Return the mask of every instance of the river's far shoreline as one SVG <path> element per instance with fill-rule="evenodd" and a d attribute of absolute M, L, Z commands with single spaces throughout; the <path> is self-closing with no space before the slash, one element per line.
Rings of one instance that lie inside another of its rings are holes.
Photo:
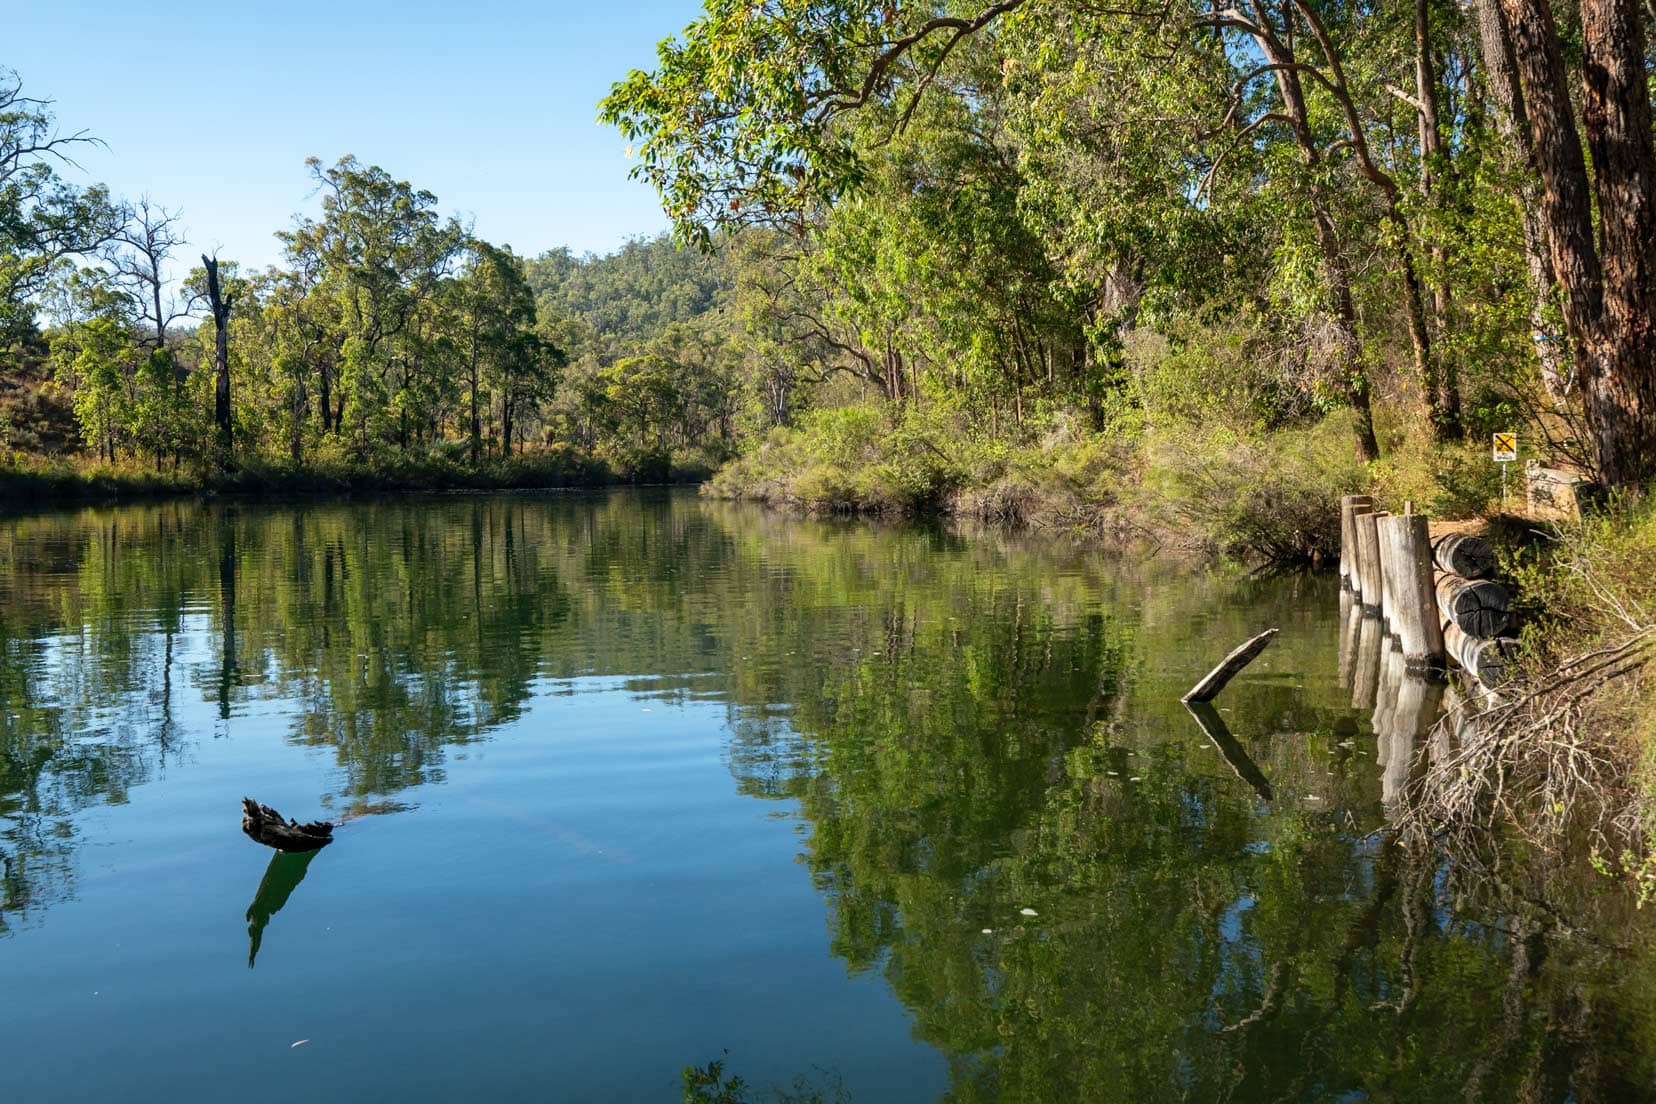
<path fill-rule="evenodd" d="M 348 498 L 371 494 L 603 489 L 608 487 L 650 485 L 694 485 L 704 482 L 710 474 L 704 466 L 661 463 L 619 469 L 602 456 L 568 453 L 486 461 L 476 466 L 435 459 L 386 464 L 340 463 L 290 465 L 254 464 L 221 474 L 159 472 L 133 467 L 84 468 L 66 463 L 0 467 L 0 509 L 187 498 Z"/>

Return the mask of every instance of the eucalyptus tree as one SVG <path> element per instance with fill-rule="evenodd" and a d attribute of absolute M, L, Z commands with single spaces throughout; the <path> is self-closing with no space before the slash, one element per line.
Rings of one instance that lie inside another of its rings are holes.
<path fill-rule="evenodd" d="M 125 212 L 125 223 L 110 241 L 106 256 L 115 278 L 126 288 L 143 323 L 152 333 L 143 340 L 155 351 L 168 348 L 168 328 L 174 323 L 189 317 L 198 302 L 186 285 L 181 296 L 173 293 L 173 282 L 167 268 L 175 252 L 187 243 L 180 224 L 181 212 L 167 209 L 146 196 L 141 198 Z"/>
<path fill-rule="evenodd" d="M 34 301 L 45 289 L 58 263 L 66 258 L 91 255 L 123 228 L 122 214 L 101 185 L 80 188 L 63 179 L 59 169 L 72 165 L 75 148 L 97 142 L 84 131 L 65 133 L 58 129 L 50 101 L 25 95 L 20 77 L 13 71 L 0 67 L 0 337 L 10 339 L 33 329 Z"/>
<path fill-rule="evenodd" d="M 339 343 L 340 374 L 332 389 L 333 409 L 322 412 L 323 421 L 337 434 L 350 433 L 354 449 L 363 453 L 399 436 L 393 419 L 396 395 L 410 387 L 420 311 L 438 292 L 460 254 L 466 235 L 456 219 L 439 216 L 434 195 L 348 156 L 328 168 L 316 157 L 306 162 L 322 196 L 320 218 L 302 219 L 294 229 L 280 234 L 292 266 L 317 275 L 314 295 L 328 301 L 327 309 Z"/>
<path fill-rule="evenodd" d="M 72 273 L 59 290 L 58 322 L 52 337 L 51 354 L 58 381 L 67 388 L 82 439 L 103 462 L 114 463 L 122 451 L 134 442 L 133 421 L 138 370 L 145 359 L 133 336 L 131 302 L 100 269 Z"/>
<path fill-rule="evenodd" d="M 1563 291 L 1563 317 L 1573 346 L 1596 463 L 1602 478 L 1615 487 L 1637 487 L 1656 474 L 1656 246 L 1656 147 L 1653 143 L 1644 12 L 1635 0 L 1582 0 L 1579 6 L 1580 69 L 1567 60 L 1564 38 L 1552 6 L 1542 0 L 1501 0 L 1521 92 L 1524 130 L 1543 189 L 1540 198 L 1554 274 Z M 1578 127 L 1575 95 L 1581 97 Z"/>
<path fill-rule="evenodd" d="M 511 423 L 513 378 L 523 366 L 520 362 L 527 350 L 522 338 L 533 331 L 536 319 L 536 305 L 520 259 L 507 249 L 474 239 L 467 243 L 467 259 L 461 272 L 450 288 L 450 300 L 457 325 L 456 339 L 462 355 L 467 408 L 466 422 L 471 462 L 480 461 L 483 445 L 483 413 L 492 401 L 487 391 L 500 397 L 503 426 Z"/>

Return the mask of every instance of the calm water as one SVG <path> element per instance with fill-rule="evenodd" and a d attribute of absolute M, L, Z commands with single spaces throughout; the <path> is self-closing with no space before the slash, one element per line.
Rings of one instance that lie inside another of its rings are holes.
<path fill-rule="evenodd" d="M 1342 625 L 1332 581 L 1199 573 L 1164 562 L 1120 562 L 1054 542 L 802 522 L 659 491 L 588 497 L 459 497 L 300 507 L 161 505 L 0 519 L 0 1091 L 15 1101 L 675 1100 L 682 1069 L 721 1057 L 763 1097 L 797 1080 L 857 1101 L 1651 1100 L 1656 973 L 1646 917 L 1586 877 L 1538 859 L 1489 872 L 1396 845 L 1386 813 L 1410 761 L 1399 706 L 1340 663 Z M 276 858 L 238 832 L 244 793 L 298 817 L 346 818 L 334 845 L 311 858 Z M 1175 698 L 1236 642 L 1270 624 L 1282 635 L 1207 717 L 1192 717 Z"/>

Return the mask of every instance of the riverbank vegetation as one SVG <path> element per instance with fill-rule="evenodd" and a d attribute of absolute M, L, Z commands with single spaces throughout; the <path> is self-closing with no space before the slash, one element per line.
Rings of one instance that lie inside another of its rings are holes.
<path fill-rule="evenodd" d="M 62 139 L 46 106 L 4 84 L 4 417 L 7 449 L 217 485 L 237 472 L 444 471 L 440 484 L 477 485 L 543 457 L 558 478 L 648 478 L 719 467 L 707 491 L 821 512 L 949 513 L 1294 562 L 1325 562 L 1335 547 L 1337 496 L 1357 489 L 1451 518 L 1497 509 L 1502 484 L 1484 444 L 1495 430 L 1517 430 L 1524 456 L 1576 472 L 1619 496 L 1586 548 L 1656 548 L 1656 531 L 1628 511 L 1656 469 L 1656 165 L 1646 53 L 1651 13 L 1631 0 L 1488 0 L 1356 5 L 1310 0 L 1227 9 L 1188 0 L 1096 6 L 1054 0 L 932 4 L 708 0 L 704 14 L 599 105 L 662 200 L 678 241 L 635 242 L 611 257 L 523 256 L 471 235 L 429 192 L 352 157 L 307 165 L 318 203 L 281 234 L 283 263 L 257 272 L 211 256 L 175 285 L 161 276 L 184 255 L 172 212 L 66 183 L 50 155 Z M 1530 646 L 1538 663 L 1592 652 L 1580 620 L 1538 618 Z M 1577 559 L 1565 551 L 1536 562 L 1535 594 L 1567 593 Z M 1636 667 L 1613 682 L 1646 715 Z"/>
<path fill-rule="evenodd" d="M 738 428 L 733 350 L 727 335 L 706 324 L 723 280 L 719 263 L 660 239 L 631 241 L 612 255 L 577 257 L 558 249 L 531 258 L 478 238 L 429 192 L 350 156 L 295 167 L 295 200 L 312 191 L 310 207 L 279 233 L 282 262 L 259 270 L 204 253 L 193 263 L 181 213 L 149 199 L 126 201 L 68 179 L 69 159 L 88 136 L 60 130 L 49 103 L 26 94 L 20 78 L 0 70 L 0 487 L 8 500 L 165 493 L 194 489 L 268 492 L 583 485 L 701 479 L 734 450 Z"/>
<path fill-rule="evenodd" d="M 1656 534 L 1636 507 L 1656 471 L 1656 168 L 1647 49 L 1653 12 L 1628 0 L 1355 5 L 1306 0 L 1225 8 L 1191 1 L 1092 5 L 1036 0 L 937 5 L 773 2 L 717 3 L 604 101 L 604 117 L 624 130 L 682 239 L 725 251 L 765 243 L 775 268 L 740 275 L 758 294 L 757 332 L 796 351 L 786 362 L 809 390 L 710 485 L 711 492 L 833 511 L 930 509 L 1187 538 L 1250 557 L 1314 561 L 1329 554 L 1336 497 L 1361 488 L 1393 510 L 1410 501 L 1442 517 L 1474 517 L 1497 510 L 1502 488 L 1484 445 L 1495 430 L 1517 430 L 1527 458 L 1580 474 L 1617 497 L 1527 563 L 1537 614 L 1528 633 L 1530 677 L 1482 720 L 1494 736 L 1437 781 L 1438 813 L 1449 822 L 1520 821 L 1551 846 L 1584 824 L 1600 849 L 1639 869 L 1652 849 L 1647 723 L 1645 586 Z"/>

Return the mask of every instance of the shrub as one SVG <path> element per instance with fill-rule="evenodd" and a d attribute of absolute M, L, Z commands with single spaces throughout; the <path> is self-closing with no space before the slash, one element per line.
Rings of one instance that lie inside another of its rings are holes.
<path fill-rule="evenodd" d="M 1332 417 L 1312 427 L 1251 438 L 1217 428 L 1165 431 L 1146 441 L 1147 465 L 1141 502 L 1152 513 L 1172 514 L 1175 527 L 1192 529 L 1211 546 L 1227 554 L 1279 563 L 1320 563 L 1339 555 L 1339 497 L 1365 487 L 1368 476 L 1355 459 L 1345 418 Z"/>

